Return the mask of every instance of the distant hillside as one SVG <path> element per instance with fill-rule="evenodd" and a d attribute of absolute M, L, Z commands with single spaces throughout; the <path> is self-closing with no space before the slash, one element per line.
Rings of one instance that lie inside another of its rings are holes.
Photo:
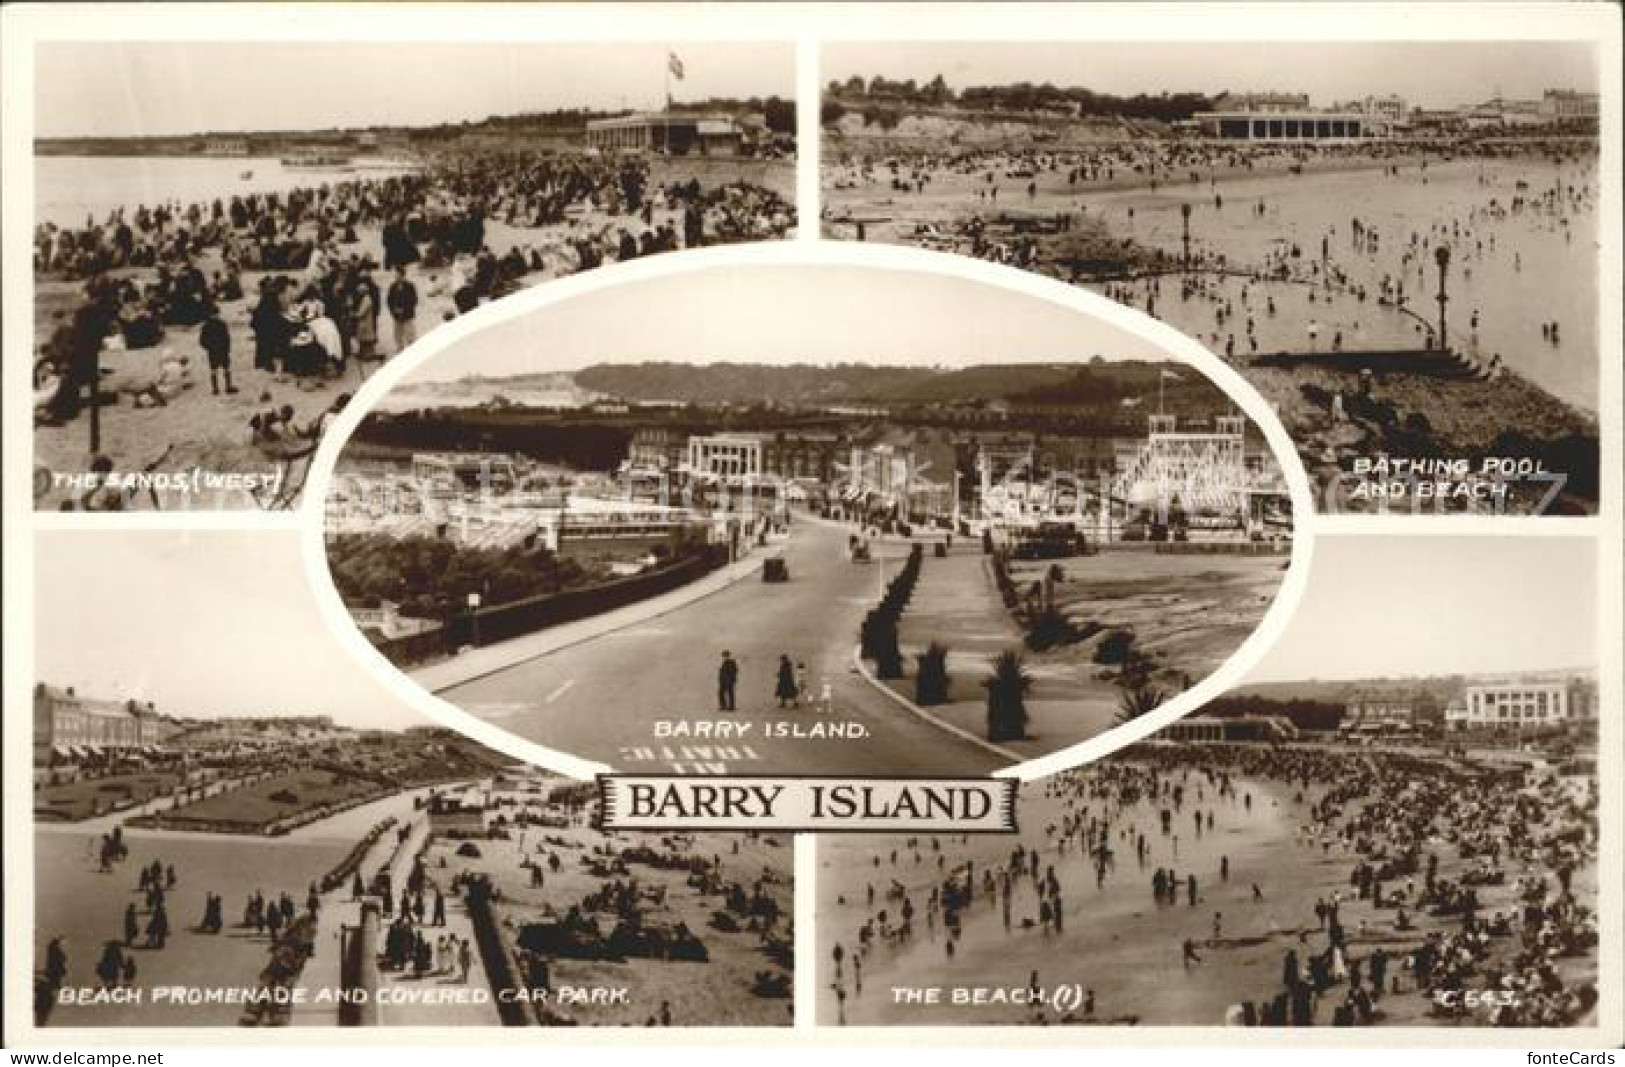
<path fill-rule="evenodd" d="M 405 383 L 390 391 L 376 407 L 384 411 L 401 411 L 432 407 L 472 407 L 497 402 L 536 408 L 566 408 L 579 407 L 601 398 L 603 394 L 582 388 L 571 372 L 552 372 L 496 378 L 472 377 L 446 382 Z"/>
<path fill-rule="evenodd" d="M 1272 682 L 1247 685 L 1231 691 L 1227 696 L 1256 696 L 1271 699 L 1346 701 L 1361 692 L 1379 695 L 1400 694 L 1408 695 L 1427 694 L 1445 701 L 1461 692 L 1463 686 L 1510 677 L 1526 680 L 1556 680 L 1594 676 L 1594 670 L 1576 667 L 1473 675 L 1451 675 L 1343 680 L 1311 680 Z"/>
<path fill-rule="evenodd" d="M 647 362 L 634 364 L 599 364 L 584 369 L 575 375 L 578 385 L 630 400 L 667 400 L 684 402 L 750 404 L 766 402 L 778 404 L 821 404 L 892 398 L 941 373 L 927 368 L 879 367 L 854 363 L 834 366 L 741 364 L 701 364 L 670 362 Z"/>
<path fill-rule="evenodd" d="M 848 364 L 830 366 L 739 364 L 699 365 L 663 362 L 590 366 L 574 375 L 577 386 L 627 399 L 746 404 L 766 402 L 785 405 L 894 402 L 930 403 L 1005 400 L 1024 404 L 1093 406 L 1156 395 L 1159 377 L 1168 371 L 1179 376 L 1164 382 L 1167 400 L 1187 408 L 1209 409 L 1224 402 L 1222 391 L 1194 369 L 1143 362 L 1104 362 L 1087 366 L 1072 364 L 984 364 L 954 370 Z"/>
<path fill-rule="evenodd" d="M 1424 693 L 1447 700 L 1458 693 L 1466 681 L 1457 675 L 1425 678 L 1371 679 L 1325 681 L 1319 680 L 1267 683 L 1247 686 L 1233 691 L 1225 696 L 1240 699 L 1252 697 L 1281 701 L 1296 700 L 1344 704 L 1359 694 L 1386 695 L 1413 695 Z"/>
<path fill-rule="evenodd" d="M 1503 677 L 1489 674 L 1470 676 L 1453 675 L 1406 678 L 1377 678 L 1346 680 L 1306 680 L 1255 684 L 1232 690 L 1205 705 L 1199 714 L 1227 717 L 1246 715 L 1282 715 L 1294 722 L 1300 729 L 1336 730 L 1349 703 L 1360 696 L 1403 698 L 1411 701 L 1418 712 L 1439 722 L 1445 707 L 1469 685 Z M 1526 680 L 1557 680 L 1592 676 L 1589 670 L 1567 668 L 1515 673 L 1515 677 Z"/>

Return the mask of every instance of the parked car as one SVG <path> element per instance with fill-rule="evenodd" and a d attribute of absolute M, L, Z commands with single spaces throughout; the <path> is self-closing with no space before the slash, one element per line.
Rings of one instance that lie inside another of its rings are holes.
<path fill-rule="evenodd" d="M 789 572 L 787 562 L 782 556 L 775 556 L 767 559 L 764 563 L 762 574 L 762 580 L 767 583 L 777 583 L 789 581 Z"/>

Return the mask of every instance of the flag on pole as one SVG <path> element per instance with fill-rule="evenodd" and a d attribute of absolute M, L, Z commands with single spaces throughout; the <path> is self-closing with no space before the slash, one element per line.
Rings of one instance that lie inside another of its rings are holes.
<path fill-rule="evenodd" d="M 684 79 L 684 66 L 682 61 L 678 55 L 674 52 L 668 52 L 668 69 L 671 75 L 678 80 Z"/>
<path fill-rule="evenodd" d="M 1161 379 L 1166 380 L 1182 380 L 1180 375 L 1168 369 L 1161 369 Z"/>

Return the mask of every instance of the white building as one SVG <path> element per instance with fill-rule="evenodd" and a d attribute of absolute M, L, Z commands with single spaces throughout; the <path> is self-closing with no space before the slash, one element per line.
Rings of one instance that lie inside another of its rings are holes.
<path fill-rule="evenodd" d="M 1523 730 L 1595 722 L 1597 715 L 1596 689 L 1589 683 L 1575 678 L 1537 681 L 1512 681 L 1481 683 L 1467 686 L 1460 701 L 1452 703 L 1446 712 L 1446 724 L 1457 729 Z"/>
<path fill-rule="evenodd" d="M 686 470 L 692 476 L 710 476 L 725 479 L 759 478 L 763 473 L 762 442 L 759 438 L 741 435 L 721 434 L 689 437 Z"/>
<path fill-rule="evenodd" d="M 1346 706 L 1340 729 L 1350 732 L 1389 734 L 1410 732 L 1416 727 L 1416 712 L 1413 701 L 1406 697 L 1364 693 L 1350 700 Z"/>
<path fill-rule="evenodd" d="M 651 152 L 672 155 L 691 154 L 733 156 L 742 152 L 744 133 L 741 125 L 724 115 L 681 115 L 661 112 L 636 114 L 588 121 L 586 125 L 586 140 L 589 147 L 602 151 Z"/>
<path fill-rule="evenodd" d="M 213 157 L 247 157 L 250 153 L 250 146 L 248 140 L 242 137 L 218 136 L 207 138 L 204 143 L 204 154 Z"/>
<path fill-rule="evenodd" d="M 954 513 L 954 472 L 950 466 L 940 467 L 937 472 L 942 480 L 927 477 L 928 463 L 914 447 L 880 443 L 871 445 L 853 444 L 850 448 L 842 499 L 848 503 L 865 502 L 867 507 L 899 510 L 904 516 L 947 517 Z"/>
<path fill-rule="evenodd" d="M 1284 143 L 1351 141 L 1388 136 L 1396 122 L 1383 115 L 1368 112 L 1363 105 L 1332 110 L 1313 109 L 1306 106 L 1293 108 L 1271 105 L 1239 108 L 1216 107 L 1214 111 L 1197 113 L 1191 118 L 1203 136 L 1215 139 Z"/>
<path fill-rule="evenodd" d="M 1599 94 L 1569 90 L 1548 89 L 1544 93 L 1540 105 L 1540 113 L 1551 122 L 1564 125 L 1571 124 L 1596 123 L 1599 115 Z"/>
<path fill-rule="evenodd" d="M 1367 114 L 1384 120 L 1391 125 L 1401 125 L 1407 121 L 1409 114 L 1406 99 L 1396 94 L 1369 95 L 1362 101 L 1362 109 Z"/>

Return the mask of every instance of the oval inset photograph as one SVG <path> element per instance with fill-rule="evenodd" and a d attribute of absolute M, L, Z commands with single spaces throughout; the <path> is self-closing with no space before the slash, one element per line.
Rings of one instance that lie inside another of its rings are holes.
<path fill-rule="evenodd" d="M 394 369 L 317 478 L 325 488 L 324 557 L 338 605 L 371 649 L 488 739 L 534 755 L 533 746 L 623 771 L 688 774 L 981 775 L 1120 733 L 1123 744 L 1198 705 L 1262 650 L 1305 563 L 1293 516 L 1307 509 L 1307 481 L 1282 429 L 1258 395 L 1192 341 L 1101 298 L 1011 271 L 898 250 L 783 251 L 632 272 L 573 291 L 520 297 Z"/>

